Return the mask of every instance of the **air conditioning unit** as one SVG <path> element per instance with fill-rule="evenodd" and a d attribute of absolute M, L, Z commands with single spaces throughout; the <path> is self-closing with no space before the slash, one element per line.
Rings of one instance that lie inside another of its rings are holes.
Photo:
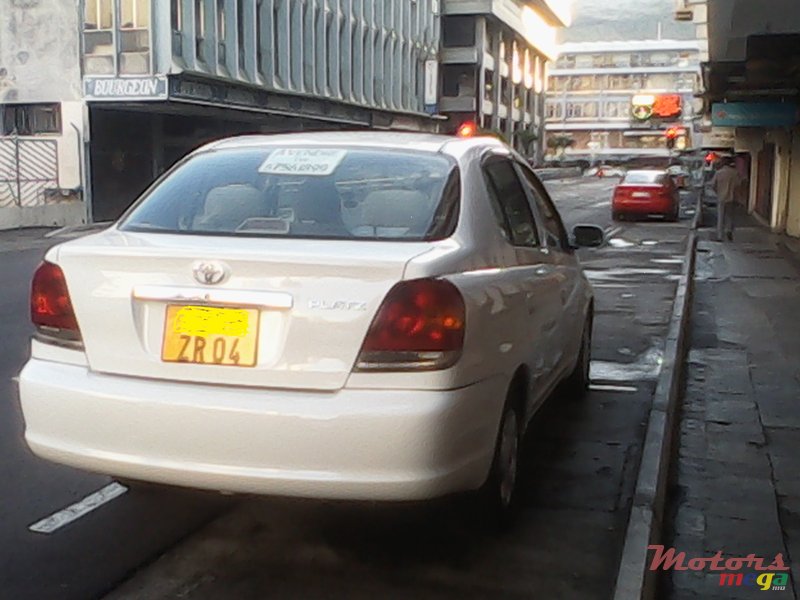
<path fill-rule="evenodd" d="M 675 20 L 683 22 L 692 22 L 694 19 L 694 11 L 690 8 L 682 8 L 676 10 L 675 15 Z"/>

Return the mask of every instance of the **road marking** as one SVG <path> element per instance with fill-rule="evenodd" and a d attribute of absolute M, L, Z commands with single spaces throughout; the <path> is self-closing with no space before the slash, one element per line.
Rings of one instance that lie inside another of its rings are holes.
<path fill-rule="evenodd" d="M 608 200 L 602 200 L 604 201 L 597 202 L 591 205 L 591 208 L 598 208 L 610 205 L 612 201 Z"/>
<path fill-rule="evenodd" d="M 50 534 L 127 492 L 128 488 L 116 482 L 112 483 L 64 509 L 52 514 L 29 526 L 29 530 L 37 533 Z"/>
<path fill-rule="evenodd" d="M 608 238 L 612 238 L 622 231 L 622 226 L 618 226 L 606 231 L 606 237 Z"/>
<path fill-rule="evenodd" d="M 592 391 L 600 391 L 623 392 L 637 392 L 639 388 L 631 386 L 612 385 L 598 384 L 591 384 L 588 388 Z"/>

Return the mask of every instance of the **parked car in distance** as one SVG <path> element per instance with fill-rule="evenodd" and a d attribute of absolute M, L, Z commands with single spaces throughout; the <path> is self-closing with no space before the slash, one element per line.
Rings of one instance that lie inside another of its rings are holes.
<path fill-rule="evenodd" d="M 660 170 L 638 170 L 628 172 L 614 190 L 612 202 L 612 215 L 615 221 L 634 216 L 643 217 L 658 216 L 670 221 L 678 221 L 680 216 L 680 197 L 678 189 L 666 171 Z"/>
<path fill-rule="evenodd" d="M 665 170 L 672 179 L 676 186 L 680 189 L 686 188 L 691 178 L 691 174 L 687 168 L 681 165 L 672 165 Z"/>
<path fill-rule="evenodd" d="M 590 177 L 606 178 L 623 177 L 626 171 L 622 168 L 605 165 L 601 165 L 587 170 L 584 174 Z"/>
<path fill-rule="evenodd" d="M 513 509 L 522 438 L 537 409 L 558 388 L 580 396 L 588 385 L 594 305 L 592 288 L 581 268 L 574 248 L 602 244 L 605 232 L 597 226 L 577 226 L 569 236 L 545 188 L 522 158 L 495 138 L 463 139 L 423 134 L 339 132 L 242 137 L 213 142 L 178 163 L 107 230 L 51 248 L 32 280 L 31 314 L 36 329 L 31 357 L 19 378 L 26 441 L 35 454 L 55 462 L 131 480 L 239 493 L 358 500 L 420 500 L 473 490 L 491 515 L 506 515 Z"/>

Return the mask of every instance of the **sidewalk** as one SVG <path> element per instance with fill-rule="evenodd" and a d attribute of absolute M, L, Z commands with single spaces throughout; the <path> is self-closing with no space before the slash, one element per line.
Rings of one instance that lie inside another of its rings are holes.
<path fill-rule="evenodd" d="M 673 486 L 666 544 L 690 558 L 711 558 L 720 550 L 724 557 L 762 556 L 769 565 L 779 552 L 793 570 L 785 591 L 772 591 L 768 598 L 793 598 L 800 587 L 800 257 L 791 253 L 782 239 L 749 222 L 737 231 L 734 243 L 714 243 L 711 230 L 702 231 L 698 250 L 691 327 L 691 340 Z M 678 570 L 671 571 L 662 596 L 673 600 L 759 598 L 757 586 L 721 587 L 719 572 Z M 744 574 L 756 572 L 745 567 Z"/>
<path fill-rule="evenodd" d="M 10 252 L 46 247 L 55 244 L 54 240 L 45 237 L 47 234 L 56 230 L 56 228 L 40 228 L 29 228 L 0 230 L 0 254 Z"/>

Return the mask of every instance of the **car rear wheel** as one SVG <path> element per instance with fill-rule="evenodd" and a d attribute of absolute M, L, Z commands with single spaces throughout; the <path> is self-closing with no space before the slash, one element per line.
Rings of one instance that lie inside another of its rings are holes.
<path fill-rule="evenodd" d="M 612 214 L 612 220 L 618 222 L 624 220 L 624 218 L 623 214 L 615 210 Z"/>
<path fill-rule="evenodd" d="M 513 523 L 517 505 L 517 493 L 521 444 L 521 432 L 522 428 L 520 410 L 517 404 L 516 394 L 511 393 L 506 403 L 499 430 L 492 466 L 487 480 L 478 492 L 477 499 L 477 508 L 483 517 L 482 521 L 491 527 L 503 529 L 509 527 Z"/>
<path fill-rule="evenodd" d="M 582 334 L 581 343 L 578 360 L 574 370 L 568 377 L 565 383 L 568 391 L 577 398 L 582 398 L 585 394 L 589 386 L 590 380 L 591 354 L 593 321 L 593 314 L 590 312 L 586 320 Z"/>
<path fill-rule="evenodd" d="M 678 222 L 680 219 L 680 208 L 679 204 L 676 204 L 676 205 L 672 212 L 666 216 L 667 220 L 671 222 Z"/>

